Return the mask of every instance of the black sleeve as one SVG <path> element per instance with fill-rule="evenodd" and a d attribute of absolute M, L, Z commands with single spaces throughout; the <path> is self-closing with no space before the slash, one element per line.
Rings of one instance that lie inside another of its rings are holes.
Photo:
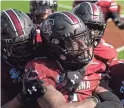
<path fill-rule="evenodd" d="M 114 92 L 109 86 L 110 79 L 105 78 L 107 79 L 102 79 L 100 82 L 99 86 L 103 87 L 108 90 L 112 92 Z M 107 77 L 107 76 L 106 75 L 106 77 Z"/>
<path fill-rule="evenodd" d="M 99 98 L 101 102 L 102 103 L 98 103 L 95 108 L 124 108 L 121 102 L 118 97 L 111 92 L 109 91 L 105 92 L 103 92 L 96 95 L 99 97 Z"/>
<path fill-rule="evenodd" d="M 113 21 L 118 27 L 118 28 L 123 29 L 124 29 L 124 21 L 122 21 L 118 13 L 116 12 L 112 12 L 111 15 L 110 15 Z"/>

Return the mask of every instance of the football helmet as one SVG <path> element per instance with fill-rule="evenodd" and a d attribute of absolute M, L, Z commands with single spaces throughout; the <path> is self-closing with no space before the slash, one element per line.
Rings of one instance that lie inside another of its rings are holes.
<path fill-rule="evenodd" d="M 85 2 L 89 2 L 94 3 L 99 1 L 97 0 L 74 0 L 73 3 L 73 8 L 80 3 Z"/>
<path fill-rule="evenodd" d="M 106 23 L 104 17 L 104 16 L 101 10 L 96 4 L 88 2 L 83 2 L 81 3 L 75 7 L 73 8 L 72 12 L 82 19 L 82 21 L 86 24 L 89 29 L 90 33 L 91 38 L 92 36 L 94 46 L 96 47 L 99 43 L 104 33 L 106 27 Z"/>
<path fill-rule="evenodd" d="M 42 38 L 43 42 L 47 48 L 49 48 L 48 52 L 54 57 L 61 61 L 61 62 L 67 66 L 70 66 L 72 70 L 73 65 L 74 67 L 78 67 L 79 66 L 80 68 L 90 62 L 92 58 L 93 54 L 91 52 L 90 54 L 91 43 L 91 39 L 89 36 L 88 30 L 87 29 L 84 23 L 75 15 L 69 12 L 57 12 L 52 14 L 45 20 L 44 20 L 42 25 L 40 31 Z"/>
<path fill-rule="evenodd" d="M 35 42 L 34 42 L 36 34 L 36 30 L 33 23 L 29 17 L 24 13 L 15 9 L 6 9 L 8 10 L 3 10 L 1 13 L 1 43 L 2 57 L 7 61 L 15 62 L 19 62 L 24 61 L 31 57 L 34 49 L 35 49 Z"/>
<path fill-rule="evenodd" d="M 32 15 L 34 23 L 40 24 L 47 16 L 48 18 L 48 14 L 49 15 L 55 11 L 57 11 L 57 6 L 58 8 L 57 1 L 58 0 L 41 0 L 43 1 L 39 0 L 35 0 L 37 1 L 30 1 L 30 11 L 33 16 Z"/>

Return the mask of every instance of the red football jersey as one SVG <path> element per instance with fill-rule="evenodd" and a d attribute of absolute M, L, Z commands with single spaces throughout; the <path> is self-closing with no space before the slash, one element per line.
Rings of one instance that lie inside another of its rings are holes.
<path fill-rule="evenodd" d="M 40 35 L 40 29 L 37 29 L 36 32 L 37 32 L 36 39 L 37 42 L 40 43 L 42 42 L 42 39 Z"/>
<path fill-rule="evenodd" d="M 57 86 L 61 81 L 61 75 L 60 77 L 61 71 L 60 66 L 56 61 L 52 61 L 46 58 L 37 58 L 33 60 L 28 63 L 25 69 L 25 72 L 29 71 L 37 73 L 38 77 L 43 80 L 44 80 L 45 84 L 48 85 L 53 85 L 57 90 Z M 92 93 L 98 85 L 99 83 L 100 78 L 101 80 L 101 75 L 97 73 L 100 72 L 104 72 L 106 67 L 105 66 L 102 62 L 99 61 L 94 59 L 88 66 L 86 70 L 85 76 L 82 80 L 79 86 L 74 95 L 74 97 L 73 101 L 80 101 L 92 95 Z M 63 94 L 67 100 L 68 102 L 68 94 Z"/>
<path fill-rule="evenodd" d="M 114 12 L 118 12 L 118 5 L 116 1 L 112 0 L 98 0 L 98 2 L 96 3 L 101 9 L 105 17 L 106 22 L 107 20 L 110 16 L 109 17 L 109 13 Z"/>
<path fill-rule="evenodd" d="M 117 59 L 118 55 L 118 54 L 115 48 L 111 45 L 107 43 L 102 39 L 101 40 L 97 47 L 95 48 L 94 49 L 94 53 L 95 57 L 101 61 L 103 61 L 105 63 L 108 61 L 112 61 L 113 59 Z"/>

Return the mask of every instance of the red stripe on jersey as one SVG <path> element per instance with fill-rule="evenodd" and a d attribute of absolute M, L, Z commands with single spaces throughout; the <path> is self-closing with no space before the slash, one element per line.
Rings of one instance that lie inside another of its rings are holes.
<path fill-rule="evenodd" d="M 18 18 L 15 13 L 11 10 L 8 10 L 6 11 L 7 13 L 10 17 L 17 31 L 19 37 L 20 36 L 24 34 L 22 28 L 22 26 Z"/>

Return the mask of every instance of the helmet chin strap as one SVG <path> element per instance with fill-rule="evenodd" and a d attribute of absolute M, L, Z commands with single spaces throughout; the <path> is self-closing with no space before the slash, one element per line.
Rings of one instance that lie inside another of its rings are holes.
<path fill-rule="evenodd" d="M 68 85 L 65 85 L 65 87 L 67 91 L 69 94 L 68 100 L 69 99 L 71 101 L 72 101 L 74 97 L 73 96 L 74 93 L 78 87 L 84 76 L 85 75 L 86 65 L 81 68 L 76 70 L 66 69 L 66 67 L 64 67 L 68 64 L 62 65 L 62 63 L 58 61 L 56 62 L 58 63 L 61 70 L 62 71 L 61 76 L 65 77 L 64 78 L 64 82 L 65 81 L 69 82 L 67 81 L 71 82 L 66 84 Z M 59 84 L 58 85 L 59 87 Z"/>

